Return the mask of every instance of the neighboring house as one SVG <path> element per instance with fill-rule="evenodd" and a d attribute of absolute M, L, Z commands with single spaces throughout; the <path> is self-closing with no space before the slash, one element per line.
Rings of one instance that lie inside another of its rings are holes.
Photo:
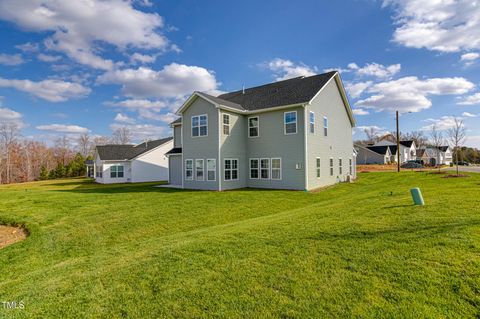
<path fill-rule="evenodd" d="M 189 189 L 224 190 L 248 187 L 280 189 L 309 190 L 348 180 L 348 176 L 355 177 L 356 173 L 355 165 L 356 161 L 353 147 L 352 132 L 355 122 L 342 82 L 337 71 L 308 77 L 300 77 L 225 94 L 215 97 L 204 93 L 194 92 L 176 113 L 182 118 L 171 123 L 174 133 L 174 147 L 168 152 L 170 173 L 170 184 Z"/>
<path fill-rule="evenodd" d="M 356 163 L 359 165 L 380 164 L 383 165 L 391 163 L 392 155 L 393 157 L 390 147 L 392 146 L 367 146 L 356 144 L 355 148 L 357 152 Z"/>
<path fill-rule="evenodd" d="M 400 142 L 400 162 L 403 163 L 412 160 L 416 160 L 417 158 L 416 154 L 417 148 L 416 143 L 412 140 L 404 140 Z M 384 137 L 374 144 L 374 146 L 390 146 L 391 148 L 392 154 L 396 154 L 397 143 L 388 138 Z M 397 162 L 397 157 L 390 162 Z"/>
<path fill-rule="evenodd" d="M 97 146 L 95 150 L 95 157 L 94 174 L 96 182 L 105 184 L 112 183 L 143 182 L 168 180 L 168 159 L 165 154 L 169 150 L 173 147 L 173 137 L 145 142 L 137 145 L 107 145 Z"/>
<path fill-rule="evenodd" d="M 417 150 L 417 159 L 422 160 L 425 165 L 435 166 L 438 165 L 450 165 L 452 162 L 452 154 L 450 146 L 442 146 L 438 148 L 432 146 L 428 146 L 428 147 Z"/>

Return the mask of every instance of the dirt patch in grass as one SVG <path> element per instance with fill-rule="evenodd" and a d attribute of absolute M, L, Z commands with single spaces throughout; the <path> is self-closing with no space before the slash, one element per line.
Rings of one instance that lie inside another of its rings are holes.
<path fill-rule="evenodd" d="M 25 229 L 21 227 L 17 227 L 0 225 L 0 249 L 25 239 L 27 237 L 28 233 Z"/>
<path fill-rule="evenodd" d="M 447 173 L 446 171 L 431 171 L 433 172 L 429 172 L 429 174 L 432 174 L 443 175 Z"/>
<path fill-rule="evenodd" d="M 442 178 L 460 178 L 469 177 L 469 175 L 463 174 L 449 174 L 447 175 L 446 175 Z"/>

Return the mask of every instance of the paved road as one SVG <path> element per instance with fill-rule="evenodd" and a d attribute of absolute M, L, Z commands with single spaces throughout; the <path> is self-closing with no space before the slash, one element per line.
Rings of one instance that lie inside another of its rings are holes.
<path fill-rule="evenodd" d="M 480 166 L 459 166 L 459 171 L 463 172 L 467 172 L 480 173 Z M 454 166 L 455 167 L 449 167 L 445 169 L 448 170 L 455 171 L 456 167 Z"/>

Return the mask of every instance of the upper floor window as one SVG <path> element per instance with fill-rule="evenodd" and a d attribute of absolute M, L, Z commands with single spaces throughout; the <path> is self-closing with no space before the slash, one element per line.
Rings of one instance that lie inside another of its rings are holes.
<path fill-rule="evenodd" d="M 284 134 L 296 134 L 297 132 L 297 113 L 296 111 L 293 111 L 289 112 L 285 112 L 284 115 Z"/>
<path fill-rule="evenodd" d="M 230 115 L 228 114 L 223 114 L 223 134 L 225 135 L 229 135 L 230 133 Z"/>
<path fill-rule="evenodd" d="M 309 115 L 309 125 L 310 133 L 315 133 L 315 116 L 314 112 L 311 111 Z"/>
<path fill-rule="evenodd" d="M 110 167 L 110 177 L 113 178 L 123 178 L 124 176 L 124 166 L 120 165 L 114 165 Z"/>
<path fill-rule="evenodd" d="M 249 137 L 258 137 L 259 135 L 259 117 L 250 117 L 248 119 Z"/>
<path fill-rule="evenodd" d="M 323 122 L 324 132 L 324 136 L 328 136 L 328 118 L 326 117 L 324 117 Z"/>
<path fill-rule="evenodd" d="M 208 134 L 208 116 L 206 115 L 200 115 L 198 116 L 192 116 L 192 137 L 207 136 Z"/>

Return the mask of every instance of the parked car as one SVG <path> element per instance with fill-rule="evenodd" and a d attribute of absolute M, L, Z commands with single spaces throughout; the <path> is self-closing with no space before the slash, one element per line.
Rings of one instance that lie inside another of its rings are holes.
<path fill-rule="evenodd" d="M 458 161 L 458 165 L 461 166 L 470 166 L 470 163 L 463 161 Z"/>
<path fill-rule="evenodd" d="M 414 161 L 409 161 L 401 165 L 401 168 L 412 169 L 421 168 L 425 167 L 423 165 L 418 163 Z"/>

